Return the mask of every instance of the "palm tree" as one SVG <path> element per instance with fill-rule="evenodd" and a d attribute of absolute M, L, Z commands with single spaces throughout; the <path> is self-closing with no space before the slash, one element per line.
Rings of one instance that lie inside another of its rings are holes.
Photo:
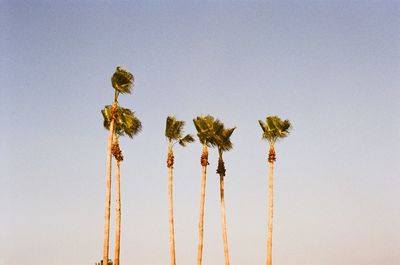
<path fill-rule="evenodd" d="M 188 143 L 194 142 L 193 136 L 189 134 L 183 136 L 183 129 L 185 122 L 177 120 L 174 116 L 168 116 L 166 120 L 166 124 L 165 135 L 167 139 L 168 143 L 167 167 L 168 169 L 168 184 L 169 206 L 169 214 L 170 236 L 170 251 L 171 265 L 176 265 L 175 250 L 174 228 L 173 207 L 173 169 L 174 159 L 173 150 L 173 146 L 177 143 L 184 147 Z"/>
<path fill-rule="evenodd" d="M 220 177 L 220 195 L 221 213 L 221 217 L 223 237 L 224 248 L 225 264 L 229 265 L 229 259 L 228 244 L 226 228 L 225 202 L 224 197 L 224 179 L 226 171 L 224 164 L 223 157 L 223 152 L 231 150 L 233 147 L 230 137 L 235 129 L 236 128 L 224 128 L 223 123 L 217 121 L 214 123 L 215 133 L 215 142 L 218 149 L 218 167 L 216 172 Z"/>
<path fill-rule="evenodd" d="M 111 151 L 112 147 L 114 132 L 115 113 L 117 109 L 118 102 L 118 98 L 119 94 L 130 93 L 133 87 L 134 80 L 134 76 L 130 73 L 124 69 L 118 66 L 111 79 L 112 85 L 114 89 L 114 98 L 111 110 L 109 122 L 108 150 L 107 155 L 107 165 L 106 188 L 106 195 L 105 216 L 104 233 L 103 256 L 103 260 L 108 261 L 109 247 L 109 238 L 110 216 L 111 192 L 111 165 L 112 155 Z"/>
<path fill-rule="evenodd" d="M 203 239 L 204 215 L 204 202 L 205 198 L 206 178 L 206 174 L 208 162 L 208 147 L 215 147 L 215 132 L 213 127 L 216 120 L 212 116 L 208 115 L 204 116 L 197 117 L 193 120 L 197 133 L 199 140 L 203 146 L 202 151 L 201 160 L 200 160 L 202 167 L 202 183 L 200 205 L 199 230 L 198 252 L 197 259 L 197 265 L 201 265 L 202 261 Z"/>
<path fill-rule="evenodd" d="M 116 110 L 114 115 L 115 125 L 113 140 L 111 151 L 116 161 L 116 227 L 115 248 L 114 265 L 119 265 L 120 247 L 121 216 L 121 207 L 120 184 L 120 162 L 123 161 L 123 157 L 122 152 L 119 146 L 118 137 L 126 135 L 131 138 L 140 132 L 142 128 L 141 122 L 130 109 L 124 108 L 118 106 Z M 103 124 L 106 129 L 110 128 L 111 119 L 112 115 L 112 106 L 106 106 L 102 111 L 104 122 Z"/>
<path fill-rule="evenodd" d="M 269 197 L 268 220 L 268 229 L 267 252 L 267 265 L 272 265 L 272 230 L 273 208 L 273 181 L 274 163 L 276 159 L 275 147 L 275 143 L 280 139 L 287 137 L 291 128 L 291 124 L 289 120 L 282 120 L 277 116 L 268 116 L 265 123 L 259 119 L 259 123 L 263 131 L 262 139 L 266 139 L 269 143 L 269 154 L 268 158 L 269 166 Z"/>

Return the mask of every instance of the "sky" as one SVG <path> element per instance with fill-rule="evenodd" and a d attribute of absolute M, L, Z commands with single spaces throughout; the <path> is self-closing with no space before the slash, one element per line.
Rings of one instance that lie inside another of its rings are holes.
<path fill-rule="evenodd" d="M 53 1 L 0 1 L 0 112 L 1 116 L 0 165 L 0 265 L 42 265 L 93 264 L 102 258 L 105 193 L 106 189 L 107 131 L 103 128 L 100 110 L 113 101 L 113 90 L 110 80 L 116 66 L 121 65 L 135 75 L 135 85 L 132 95 L 120 95 L 120 105 L 133 109 L 143 124 L 143 131 L 132 139 L 120 139 L 125 160 L 121 165 L 122 200 L 121 263 L 127 265 L 169 265 L 168 199 L 166 157 L 167 145 L 164 134 L 166 116 L 173 115 L 186 122 L 185 132 L 195 134 L 192 118 L 208 113 L 224 122 L 227 127 L 237 126 L 232 138 L 235 147 L 224 155 L 227 171 L 225 182 L 225 197 L 230 258 L 233 265 L 253 265 L 265 263 L 267 230 L 268 176 L 268 143 L 262 140 L 258 120 L 270 115 L 277 115 L 292 122 L 293 128 L 289 136 L 276 144 L 273 256 L 274 265 L 397 265 L 400 261 L 400 145 L 398 139 L 400 131 L 400 3 L 395 1 Z M 201 176 L 201 145 L 198 141 L 185 148 L 175 146 L 174 207 L 177 264 L 194 264 L 196 259 Z M 211 149 L 206 188 L 203 265 L 216 265 L 224 262 L 219 203 L 219 179 L 215 172 L 217 159 L 216 150 Z M 113 191 L 111 216 L 110 257 L 114 252 L 114 195 Z"/>

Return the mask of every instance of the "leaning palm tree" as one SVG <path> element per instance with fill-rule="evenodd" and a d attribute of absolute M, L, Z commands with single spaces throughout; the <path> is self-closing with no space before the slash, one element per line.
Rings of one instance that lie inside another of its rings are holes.
<path fill-rule="evenodd" d="M 174 163 L 173 146 L 177 143 L 184 147 L 188 143 L 194 142 L 194 139 L 192 135 L 188 134 L 184 136 L 183 129 L 185 122 L 177 120 L 174 116 L 168 116 L 166 120 L 166 124 L 165 135 L 167 139 L 168 143 L 167 167 L 168 169 L 168 184 L 169 206 L 169 215 L 170 237 L 170 259 L 171 265 L 176 265 L 175 250 L 174 226 L 173 207 L 173 167 Z"/>
<path fill-rule="evenodd" d="M 224 198 L 224 179 L 226 171 L 223 158 L 223 152 L 231 150 L 233 147 L 230 137 L 235 129 L 236 128 L 225 128 L 222 122 L 217 121 L 214 123 L 215 135 L 215 142 L 218 149 L 218 167 L 216 172 L 220 177 L 220 195 L 221 213 L 221 217 L 224 247 L 225 265 L 229 265 L 229 259 L 228 244 L 226 226 L 225 201 Z"/>
<path fill-rule="evenodd" d="M 208 162 L 208 147 L 215 147 L 215 137 L 214 124 L 216 120 L 212 116 L 209 115 L 197 117 L 193 120 L 195 127 L 197 131 L 197 135 L 201 144 L 203 145 L 201 158 L 202 172 L 202 183 L 200 205 L 199 230 L 198 252 L 197 259 L 197 265 L 201 265 L 202 261 L 203 240 L 204 210 L 205 191 L 206 185 L 206 174 Z"/>
<path fill-rule="evenodd" d="M 116 161 L 116 229 L 115 244 L 115 248 L 114 265 L 120 265 L 120 258 L 119 260 L 120 253 L 120 242 L 121 220 L 121 205 L 120 182 L 120 162 L 123 161 L 123 157 L 122 152 L 119 146 L 118 137 L 126 135 L 131 138 L 140 132 L 142 128 L 141 122 L 130 109 L 124 108 L 118 106 L 114 114 L 115 126 L 112 146 L 111 151 Z M 112 106 L 106 106 L 102 111 L 104 122 L 103 124 L 106 129 L 110 128 L 111 119 L 113 111 Z"/>
<path fill-rule="evenodd" d="M 103 260 L 108 261 L 109 247 L 109 239 L 110 217 L 111 191 L 111 167 L 112 153 L 111 151 L 113 142 L 115 117 L 115 113 L 117 109 L 118 102 L 118 98 L 119 94 L 130 93 L 133 87 L 134 80 L 134 76 L 130 73 L 122 68 L 118 66 L 111 79 L 112 85 L 114 89 L 114 98 L 111 110 L 109 122 L 108 150 L 107 155 L 107 165 L 106 188 L 105 218 L 104 231 L 103 258 Z"/>
<path fill-rule="evenodd" d="M 289 120 L 282 120 L 277 116 L 268 116 L 265 123 L 259 119 L 259 123 L 263 131 L 262 139 L 266 139 L 269 143 L 269 154 L 268 158 L 269 166 L 269 197 L 268 220 L 268 228 L 267 251 L 267 258 L 266 265 L 272 265 L 272 230 L 273 208 L 273 181 L 274 163 L 276 159 L 275 147 L 275 143 L 280 139 L 287 137 L 291 128 L 291 124 Z"/>

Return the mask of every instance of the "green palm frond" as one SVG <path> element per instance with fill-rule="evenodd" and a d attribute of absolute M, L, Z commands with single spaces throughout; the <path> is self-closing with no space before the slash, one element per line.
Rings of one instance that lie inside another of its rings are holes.
<path fill-rule="evenodd" d="M 120 93 L 131 93 L 131 91 L 134 85 L 134 77 L 131 73 L 119 66 L 116 69 L 116 70 L 111 79 L 112 85 L 114 89 Z"/>
<path fill-rule="evenodd" d="M 192 135 L 189 134 L 184 137 L 178 140 L 180 141 L 178 142 L 181 146 L 185 147 L 186 145 L 187 144 L 195 141 L 195 140 Z"/>
<path fill-rule="evenodd" d="M 185 122 L 183 121 L 177 120 L 175 116 L 168 116 L 166 120 L 166 124 L 165 135 L 168 140 L 171 144 L 178 143 L 182 146 L 187 146 L 185 145 L 194 141 L 194 140 L 193 136 L 189 134 L 185 136 L 183 136 L 184 131 L 183 128 L 185 124 Z"/>
<path fill-rule="evenodd" d="M 102 111 L 101 109 L 101 112 L 103 116 L 103 125 L 108 131 L 109 129 L 109 128 L 112 116 L 112 106 L 110 105 L 106 105 Z"/>
<path fill-rule="evenodd" d="M 237 127 L 232 127 L 234 128 L 230 128 L 226 129 L 226 137 L 228 137 L 229 138 L 233 133 L 236 128 Z"/>
<path fill-rule="evenodd" d="M 122 136 L 126 135 L 131 138 L 140 132 L 142 128 L 141 122 L 130 109 L 121 107 L 118 106 L 116 110 L 114 120 L 115 118 L 115 127 L 114 131 L 118 136 Z M 101 111 L 104 119 L 103 124 L 108 131 L 110 126 L 112 115 L 112 106 L 108 105 Z"/>
<path fill-rule="evenodd" d="M 224 125 L 220 120 L 216 119 L 215 121 L 214 119 L 213 125 L 214 137 L 218 137 L 217 136 L 222 134 L 225 128 L 224 129 Z"/>
<path fill-rule="evenodd" d="M 259 119 L 259 123 L 263 131 L 263 133 L 262 138 L 267 140 L 271 143 L 273 144 L 274 143 L 278 140 L 287 137 L 291 128 L 291 124 L 289 120 L 282 120 L 277 116 L 268 116 L 265 123 Z"/>
<path fill-rule="evenodd" d="M 236 128 L 237 127 L 229 128 L 225 128 L 223 124 L 221 123 L 222 124 L 218 124 L 218 126 L 222 125 L 222 128 L 219 128 L 216 133 L 215 136 L 215 141 L 217 146 L 220 153 L 231 150 L 233 148 L 233 144 L 230 139 L 231 136 Z"/>
<path fill-rule="evenodd" d="M 172 133 L 172 129 L 171 129 L 173 125 L 173 124 L 176 119 L 174 116 L 168 116 L 166 120 L 166 124 L 165 135 L 168 139 L 169 137 Z"/>
<path fill-rule="evenodd" d="M 117 117 L 116 121 L 116 133 L 121 136 L 126 134 L 128 137 L 133 138 L 133 136 L 138 134 L 142 129 L 142 125 L 141 122 L 130 109 L 126 108 L 119 107 L 117 110 L 116 117 Z"/>
<path fill-rule="evenodd" d="M 289 131 L 290 127 L 291 129 L 291 124 L 289 120 L 284 120 L 282 124 L 281 130 L 284 131 Z"/>
<path fill-rule="evenodd" d="M 209 115 L 206 116 L 199 116 L 194 119 L 193 120 L 195 127 L 197 131 L 197 135 L 199 139 L 202 144 L 206 144 L 207 146 L 212 147 L 216 146 L 215 139 L 215 132 L 217 128 L 217 131 L 220 127 L 220 121 Z"/>
<path fill-rule="evenodd" d="M 183 132 L 183 128 L 185 123 L 184 121 L 180 121 L 175 118 L 177 117 L 172 116 L 168 116 L 166 120 L 166 124 L 165 135 L 169 140 L 178 140 L 183 137 L 182 136 Z"/>

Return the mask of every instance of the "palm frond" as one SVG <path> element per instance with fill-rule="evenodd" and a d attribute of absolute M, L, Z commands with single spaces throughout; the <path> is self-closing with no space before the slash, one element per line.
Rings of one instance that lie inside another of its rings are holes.
<path fill-rule="evenodd" d="M 132 89 L 134 85 L 134 77 L 131 73 L 119 66 L 116 69 L 116 70 L 111 79 L 112 85 L 115 90 L 116 90 L 120 93 L 131 93 Z"/>
<path fill-rule="evenodd" d="M 229 138 L 233 133 L 236 128 L 237 127 L 232 127 L 234 128 L 230 128 L 226 129 L 226 137 L 228 137 Z"/>
<path fill-rule="evenodd" d="M 277 126 L 279 122 L 278 117 L 276 116 L 270 116 L 266 118 L 266 123 L 268 127 L 268 130 L 271 131 L 275 131 L 277 130 Z"/>
<path fill-rule="evenodd" d="M 169 136 L 173 135 L 173 131 L 172 129 L 174 121 L 175 123 L 176 118 L 173 116 L 168 116 L 166 120 L 166 124 L 165 135 L 167 138 L 172 138 Z"/>
<path fill-rule="evenodd" d="M 186 145 L 187 144 L 195 141 L 195 140 L 192 135 L 189 134 L 184 137 L 178 140 L 180 141 L 178 142 L 181 146 L 185 147 Z"/>
<path fill-rule="evenodd" d="M 114 117 L 115 125 L 114 131 L 118 136 L 122 136 L 126 135 L 131 138 L 140 132 L 142 128 L 141 122 L 130 109 L 118 106 L 115 113 Z M 112 106 L 108 105 L 101 111 L 104 119 L 103 124 L 106 129 L 109 130 L 110 125 L 112 117 Z"/>
<path fill-rule="evenodd" d="M 224 125 L 220 120 L 216 119 L 215 121 L 214 119 L 213 126 L 213 132 L 215 135 L 219 135 L 223 133 L 224 129 Z"/>
<path fill-rule="evenodd" d="M 185 136 L 183 136 L 184 131 L 183 128 L 185 124 L 185 122 L 183 121 L 177 120 L 175 116 L 168 116 L 166 120 L 166 124 L 165 135 L 170 143 L 175 144 L 173 143 L 178 143 L 182 146 L 186 146 L 186 144 L 194 141 L 193 137 L 189 134 Z"/>
<path fill-rule="evenodd" d="M 119 135 L 126 135 L 131 138 L 142 130 L 142 125 L 140 120 L 136 117 L 134 112 L 127 108 L 118 107 L 117 109 L 116 116 L 116 133 Z"/>
<path fill-rule="evenodd" d="M 220 123 L 215 125 L 217 125 L 217 130 L 215 134 L 214 139 L 215 143 L 218 148 L 221 156 L 223 152 L 228 151 L 232 149 L 233 148 L 233 144 L 230 139 L 231 136 L 236 128 L 237 127 L 229 128 L 225 128 L 222 122 L 218 122 Z"/>
<path fill-rule="evenodd" d="M 198 137 L 201 143 L 204 144 L 208 145 L 210 147 L 214 147 L 215 145 L 214 137 L 215 133 L 214 127 L 214 123 L 216 120 L 210 115 L 206 115 L 208 116 L 200 116 L 196 117 L 193 121 L 196 129 L 198 133 L 197 134 Z"/>
<path fill-rule="evenodd" d="M 198 119 L 200 117 L 196 117 L 198 118 L 193 119 L 193 122 L 195 127 L 197 131 L 198 132 L 202 131 L 202 129 L 199 124 Z"/>
<path fill-rule="evenodd" d="M 262 120 L 258 120 L 260 126 L 262 129 L 264 133 L 266 129 L 266 126 Z"/>
<path fill-rule="evenodd" d="M 281 130 L 284 131 L 290 132 L 289 131 L 290 127 L 291 129 L 291 124 L 289 120 L 284 120 L 282 124 Z"/>
<path fill-rule="evenodd" d="M 103 118 L 103 125 L 108 131 L 109 129 L 110 124 L 112 113 L 111 115 L 112 107 L 111 105 L 106 105 L 102 111 L 101 109 L 101 111 Z"/>

